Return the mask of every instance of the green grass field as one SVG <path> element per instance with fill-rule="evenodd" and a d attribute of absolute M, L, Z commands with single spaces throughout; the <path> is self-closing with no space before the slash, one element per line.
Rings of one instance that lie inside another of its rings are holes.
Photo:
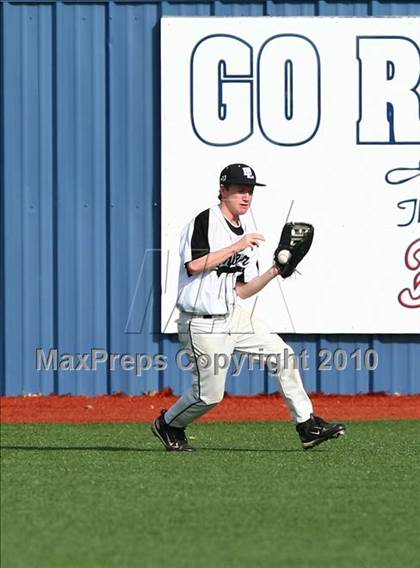
<path fill-rule="evenodd" d="M 165 452 L 146 425 L 2 425 L 2 567 L 7 568 L 127 567 L 158 568 L 267 568 L 283 566 L 289 568 L 413 568 L 419 566 L 420 502 L 419 450 L 420 421 L 350 422 L 347 436 L 306 452 L 301 449 L 292 425 L 284 423 L 204 424 L 190 427 L 191 442 L 200 450 L 191 454 Z"/>

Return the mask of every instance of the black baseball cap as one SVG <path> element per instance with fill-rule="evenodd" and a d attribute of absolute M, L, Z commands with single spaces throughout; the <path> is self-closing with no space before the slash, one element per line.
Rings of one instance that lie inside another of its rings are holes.
<path fill-rule="evenodd" d="M 236 164 L 231 164 L 225 167 L 220 174 L 220 184 L 226 185 L 227 184 L 249 185 L 252 186 L 264 186 L 267 184 L 257 183 L 255 171 L 248 165 L 239 163 L 234 163 Z"/>

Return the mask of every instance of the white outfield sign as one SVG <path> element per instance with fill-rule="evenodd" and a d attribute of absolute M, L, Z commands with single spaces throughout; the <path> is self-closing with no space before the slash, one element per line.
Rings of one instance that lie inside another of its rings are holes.
<path fill-rule="evenodd" d="M 237 162 L 249 164 L 267 188 L 256 188 L 250 217 L 256 230 L 267 238 L 260 248 L 260 270 L 268 268 L 292 201 L 291 221 L 306 221 L 316 226 L 313 246 L 298 268 L 302 275 L 272 281 L 259 295 L 254 312 L 265 320 L 274 332 L 321 333 L 420 333 L 420 18 L 177 18 L 161 20 L 162 128 L 162 332 L 176 333 L 176 304 L 179 260 L 178 246 L 181 229 L 193 216 L 217 203 L 219 173 L 227 164 Z"/>

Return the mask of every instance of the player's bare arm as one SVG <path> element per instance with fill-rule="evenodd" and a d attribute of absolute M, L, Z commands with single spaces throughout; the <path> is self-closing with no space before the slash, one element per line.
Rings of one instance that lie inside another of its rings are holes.
<path fill-rule="evenodd" d="M 235 289 L 238 295 L 242 299 L 246 299 L 256 294 L 262 290 L 270 281 L 280 274 L 280 270 L 274 264 L 272 267 L 262 274 L 254 278 L 250 281 L 246 283 L 238 281 L 236 284 Z"/>
<path fill-rule="evenodd" d="M 191 275 L 196 275 L 206 270 L 207 271 L 217 268 L 224 261 L 235 253 L 240 252 L 251 246 L 259 246 L 259 241 L 265 241 L 264 236 L 258 233 L 248 233 L 239 240 L 231 245 L 220 250 L 209 253 L 204 256 L 189 262 L 187 265 L 188 270 Z"/>

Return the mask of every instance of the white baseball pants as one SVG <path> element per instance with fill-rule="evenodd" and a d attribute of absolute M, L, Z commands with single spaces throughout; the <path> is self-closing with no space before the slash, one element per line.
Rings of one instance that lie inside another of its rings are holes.
<path fill-rule="evenodd" d="M 279 389 L 283 396 L 294 420 L 298 423 L 308 420 L 313 410 L 311 402 L 304 388 L 299 371 L 290 361 L 293 357 L 293 350 L 276 334 L 271 333 L 263 322 L 251 316 L 250 312 L 237 305 L 229 315 L 208 319 L 181 313 L 178 323 L 179 339 L 184 348 L 188 350 L 192 364 L 192 388 L 181 397 L 165 414 L 165 421 L 173 427 L 183 428 L 203 414 L 207 412 L 223 399 L 227 372 L 230 364 L 221 364 L 229 361 L 234 351 L 250 354 L 259 359 L 275 359 L 280 363 L 275 370 L 279 385 Z"/>

